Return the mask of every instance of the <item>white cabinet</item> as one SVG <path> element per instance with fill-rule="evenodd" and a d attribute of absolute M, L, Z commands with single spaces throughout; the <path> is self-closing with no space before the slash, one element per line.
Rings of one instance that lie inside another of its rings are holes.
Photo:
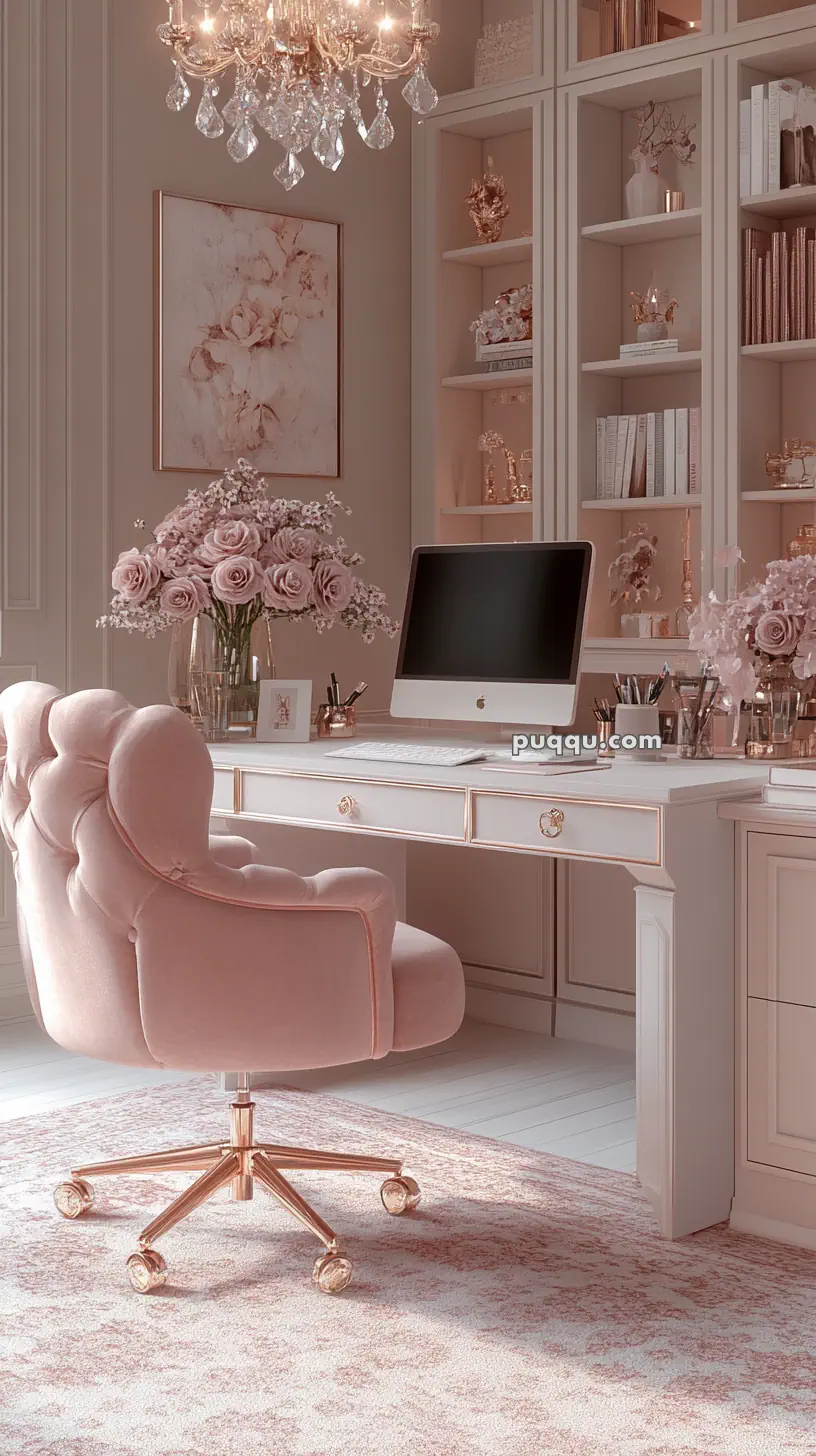
<path fill-rule="evenodd" d="M 801 814 L 786 818 L 759 805 L 746 812 L 741 828 L 741 965 L 738 980 L 738 1147 L 732 1227 L 816 1249 L 816 953 L 813 930 L 816 919 L 816 816 Z"/>

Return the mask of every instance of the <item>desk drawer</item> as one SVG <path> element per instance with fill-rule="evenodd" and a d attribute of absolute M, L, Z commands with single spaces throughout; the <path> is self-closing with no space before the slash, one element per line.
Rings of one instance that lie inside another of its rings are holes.
<path fill-rule="evenodd" d="M 466 836 L 467 790 L 357 779 L 346 776 L 338 778 L 250 770 L 241 773 L 241 813 L 251 817 L 318 826 L 463 842 Z"/>
<path fill-rule="evenodd" d="M 223 814 L 232 815 L 234 811 L 235 776 L 234 769 L 230 768 L 216 768 L 214 772 L 214 785 L 211 812 L 215 814 Z"/>
<path fill-rule="evenodd" d="M 476 790 L 472 796 L 472 843 L 491 847 L 539 851 L 558 855 L 657 865 L 661 863 L 661 839 L 660 810 L 655 808 L 580 801 L 552 796 L 523 796 Z"/>

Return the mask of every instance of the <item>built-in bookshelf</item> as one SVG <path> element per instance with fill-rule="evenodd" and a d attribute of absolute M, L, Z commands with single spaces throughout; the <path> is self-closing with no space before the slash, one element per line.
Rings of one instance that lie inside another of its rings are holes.
<path fill-rule="evenodd" d="M 737 571 L 719 564 L 724 547 L 741 546 L 746 577 L 785 548 L 801 525 L 816 522 L 816 490 L 777 491 L 765 470 L 765 454 L 780 452 L 786 439 L 816 439 L 816 338 L 792 338 L 755 342 L 743 338 L 742 266 L 744 229 L 795 234 L 797 227 L 816 228 L 816 181 L 794 188 L 744 192 L 740 184 L 740 104 L 755 87 L 793 76 L 808 86 L 816 82 L 816 5 L 763 0 L 667 0 L 659 8 L 695 25 L 650 45 L 601 56 L 598 0 L 532 0 L 536 31 L 544 43 L 534 74 L 502 87 L 474 88 L 443 98 L 439 111 L 415 129 L 415 251 L 414 368 L 414 532 L 416 540 L 589 539 L 597 552 L 586 668 L 598 672 L 663 653 L 673 661 L 689 657 L 684 638 L 657 643 L 620 637 L 619 611 L 609 603 L 608 568 L 627 532 L 642 524 L 659 542 L 656 576 L 667 612 L 680 606 L 683 548 L 690 525 L 695 595 L 734 583 Z M 598 498 L 596 421 L 613 416 L 656 416 L 667 411 L 699 411 L 699 491 L 678 496 Z M 684 208 L 627 218 L 625 190 L 635 138 L 634 110 L 654 99 L 695 122 L 693 165 L 685 169 L 665 155 L 659 166 L 666 188 L 685 192 Z M 493 382 L 476 362 L 468 323 L 502 288 L 533 279 L 534 297 L 533 367 Z M 533 449 L 533 500 L 488 506 L 481 500 L 484 460 L 474 445 L 490 429 L 501 433 L 516 456 Z M 680 303 L 670 332 L 679 342 L 675 354 L 620 356 L 636 336 L 629 295 L 655 281 Z M 477 245 L 463 199 L 488 154 L 507 179 L 512 209 L 499 243 Z M 490 18 L 519 13 L 517 4 L 498 2 Z M 515 390 L 525 402 L 508 406 L 497 401 Z"/>

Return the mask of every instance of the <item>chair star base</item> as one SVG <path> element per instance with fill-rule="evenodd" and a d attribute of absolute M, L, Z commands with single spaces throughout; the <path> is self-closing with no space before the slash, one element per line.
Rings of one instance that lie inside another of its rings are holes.
<path fill-rule="evenodd" d="M 380 1196 L 387 1213 L 397 1216 L 417 1208 L 421 1195 L 416 1181 L 403 1174 L 401 1160 L 259 1143 L 254 1142 L 254 1103 L 250 1100 L 248 1078 L 242 1077 L 236 1099 L 231 1106 L 232 1122 L 230 1142 L 193 1146 L 74 1168 L 70 1181 L 60 1184 L 54 1194 L 56 1208 L 65 1218 L 76 1219 L 89 1210 L 93 1202 L 93 1188 L 88 1180 L 100 1176 L 181 1171 L 197 1172 L 201 1175 L 140 1233 L 139 1250 L 126 1261 L 132 1286 L 138 1293 L 148 1293 L 166 1283 L 167 1267 L 161 1255 L 152 1248 L 153 1242 L 228 1184 L 234 1201 L 251 1200 L 256 1181 L 324 1244 L 326 1252 L 319 1257 L 313 1271 L 314 1282 L 322 1292 L 339 1293 L 351 1282 L 353 1263 L 339 1248 L 337 1234 L 284 1177 L 282 1170 L 370 1172 L 385 1174 Z"/>

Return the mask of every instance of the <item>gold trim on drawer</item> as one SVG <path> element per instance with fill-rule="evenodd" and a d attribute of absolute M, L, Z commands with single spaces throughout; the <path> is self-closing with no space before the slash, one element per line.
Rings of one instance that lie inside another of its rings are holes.
<path fill-rule="evenodd" d="M 338 820 L 307 819 L 301 820 L 293 817 L 270 814 L 256 814 L 249 816 L 243 808 L 242 777 L 247 776 L 306 780 L 313 783 L 338 784 L 342 786 L 361 785 L 388 789 L 429 790 L 436 793 L 458 795 L 463 798 L 463 827 L 461 836 L 421 831 L 410 831 L 399 827 L 384 825 L 369 826 L 349 818 L 343 818 L 342 827 L 356 832 L 387 835 L 421 841 L 437 841 L 454 844 L 467 843 L 469 824 L 469 792 L 467 786 L 460 787 L 415 781 L 405 781 L 382 778 L 350 777 L 275 768 L 236 768 L 236 810 L 244 817 L 251 817 L 260 821 L 287 824 L 301 824 L 305 827 L 338 829 Z"/>
<path fill-rule="evenodd" d="M 615 801 L 572 797 L 563 798 L 553 795 L 539 796 L 526 792 L 511 793 L 495 789 L 469 788 L 469 842 L 477 847 L 505 849 L 534 854 L 544 854 L 569 859 L 585 859 L 603 862 L 652 866 L 662 866 L 662 807 L 652 805 L 637 805 Z M 510 801 L 523 800 L 540 802 L 544 805 L 564 805 L 565 809 L 557 812 L 565 813 L 570 806 L 607 809 L 654 816 L 656 831 L 656 849 L 654 858 L 644 858 L 564 848 L 560 841 L 552 838 L 551 847 L 543 842 L 539 844 L 477 838 L 475 832 L 475 799 L 489 797 Z"/>

